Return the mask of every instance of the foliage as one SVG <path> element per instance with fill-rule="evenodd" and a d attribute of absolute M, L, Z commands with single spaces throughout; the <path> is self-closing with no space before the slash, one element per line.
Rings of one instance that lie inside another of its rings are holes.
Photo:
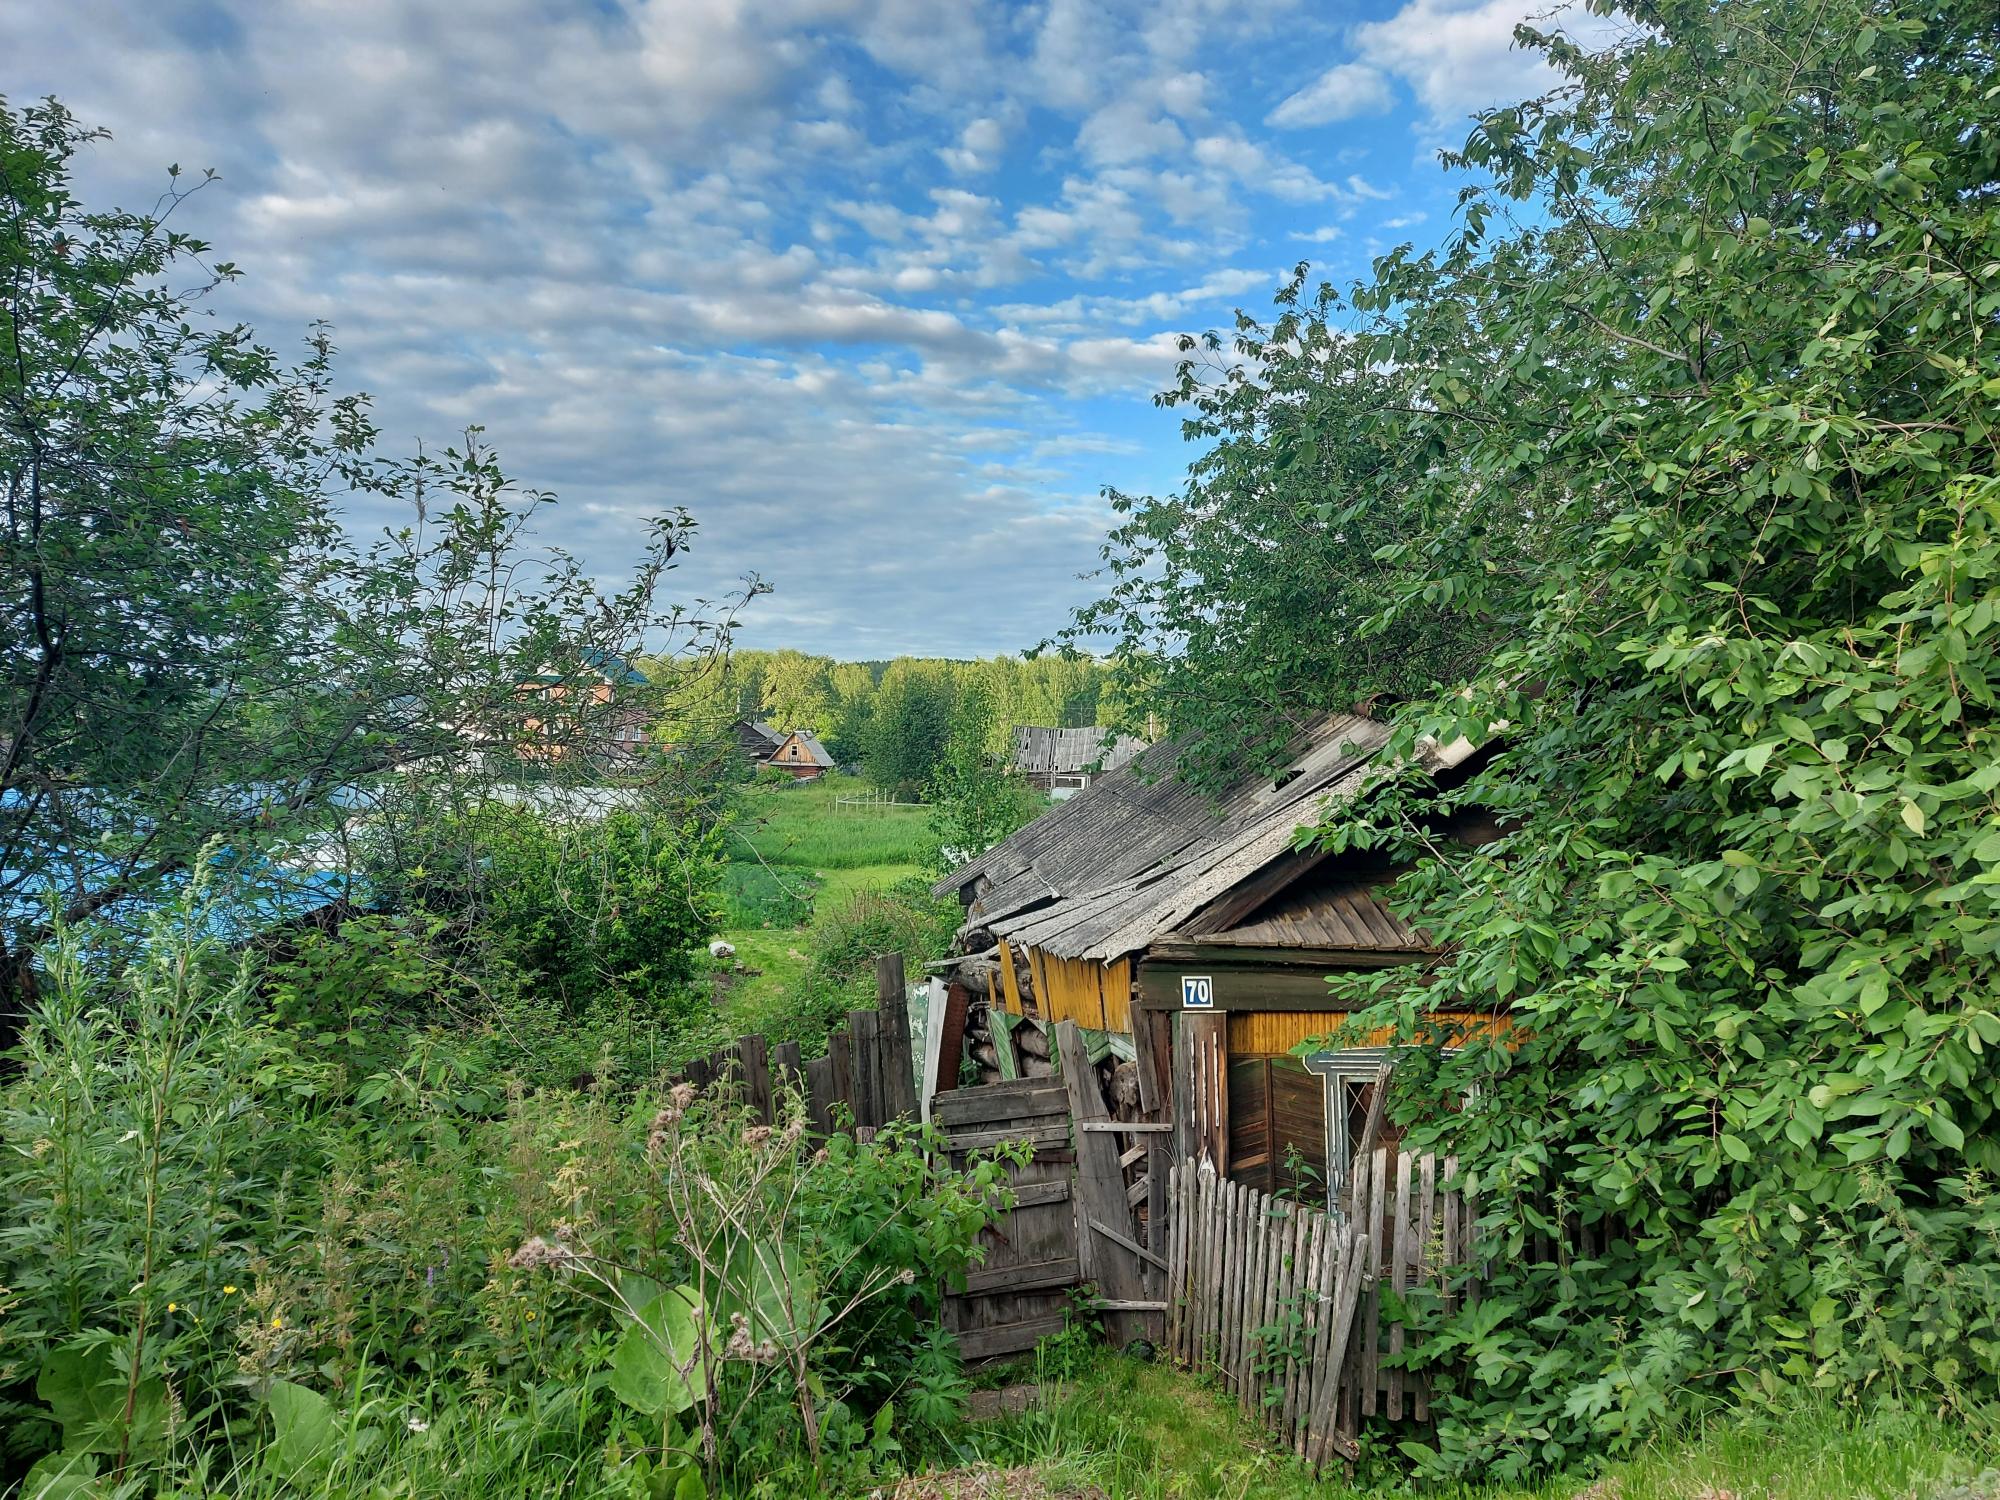
<path fill-rule="evenodd" d="M 1427 415 L 1408 409 L 1408 374 L 1378 362 L 1340 321 L 1341 301 L 1330 287 L 1308 288 L 1303 266 L 1278 298 L 1279 316 L 1264 325 L 1239 312 L 1232 338 L 1184 336 L 1177 384 L 1155 401 L 1184 410 L 1183 438 L 1208 445 L 1178 495 L 1107 497 L 1120 518 L 1103 546 L 1105 592 L 1055 638 L 1072 647 L 1110 637 L 1116 644 L 1102 721 L 1153 739 L 1154 715 L 1184 741 L 1179 774 L 1196 785 L 1223 785 L 1250 764 L 1266 770 L 1279 764 L 1292 731 L 1324 712 L 1430 691 L 1475 666 L 1491 626 L 1438 593 L 1430 611 L 1407 610 L 1384 624 L 1381 612 L 1426 578 L 1427 559 L 1416 553 L 1383 554 L 1423 524 L 1409 489 L 1443 454 L 1442 437 L 1423 431 Z M 1532 566 L 1536 529 L 1527 515 L 1495 505 L 1469 521 L 1491 569 L 1509 574 Z M 1401 428 L 1384 428 L 1384 411 L 1405 412 Z"/>
<path fill-rule="evenodd" d="M 667 1021 L 689 1008 L 696 953 L 719 922 L 720 833 L 618 808 L 587 822 L 559 822 L 530 808 L 490 805 L 438 833 L 438 864 L 410 872 L 406 896 L 421 909 L 446 917 L 467 942 L 493 947 L 565 1015 L 574 1017 L 613 996 L 631 1001 L 643 1012 Z"/>
<path fill-rule="evenodd" d="M 661 806 L 706 805 L 714 767 L 635 746 L 628 732 L 664 709 L 663 696 L 621 665 L 644 639 L 699 662 L 727 628 L 730 601 L 713 620 L 660 601 L 663 581 L 693 529 L 680 511 L 648 523 L 627 584 L 606 592 L 571 558 L 532 537 L 553 497 L 512 485 L 475 428 L 459 446 L 398 461 L 378 456 L 366 402 L 334 390 L 330 336 L 313 329 L 302 363 L 290 368 L 246 328 L 216 321 L 205 299 L 237 271 L 169 222 L 189 193 L 176 168 L 154 213 L 86 210 L 69 192 L 70 162 L 95 138 L 54 102 L 0 114 L 0 486 L 6 496 L 0 530 L 0 1032 L 9 1041 L 55 915 L 141 929 L 144 911 L 183 883 L 198 852 L 263 869 L 272 885 L 223 921 L 283 916 L 424 863 L 443 822 L 526 780 L 555 791 L 619 779 Z M 341 531 L 333 493 L 360 492 L 401 511 L 406 521 L 360 549 Z"/>
<path fill-rule="evenodd" d="M 1485 115 L 1454 165 L 1488 177 L 1464 196 L 1461 231 L 1437 254 L 1385 256 L 1351 303 L 1375 322 L 1351 332 L 1356 360 L 1393 378 L 1397 399 L 1338 419 L 1336 433 L 1422 459 L 1374 507 L 1404 533 L 1376 552 L 1393 585 L 1366 635 L 1392 644 L 1444 609 L 1495 643 L 1465 684 L 1401 715 L 1393 753 L 1412 758 L 1424 738 L 1496 744 L 1463 785 L 1441 795 L 1410 770 L 1324 839 L 1413 861 L 1397 899 L 1443 946 L 1435 969 L 1378 977 L 1369 1024 L 1423 1044 L 1432 1007 L 1511 1006 L 1512 1026 L 1401 1069 L 1397 1110 L 1419 1144 L 1449 1138 L 1482 1202 L 1490 1291 L 1477 1307 L 1437 1321 L 1421 1356 L 1463 1369 L 1436 1398 L 1437 1446 L 1406 1449 L 1429 1473 L 1519 1474 L 1595 1447 L 1630 1450 L 1677 1399 L 1777 1400 L 1798 1387 L 1965 1410 L 1992 1397 L 2000 1374 L 2000 1155 L 1996 935 L 2000 935 L 2000 746 L 1994 728 L 2000 505 L 1991 416 L 2000 377 L 1991 334 L 2000 299 L 2000 110 L 1991 6 L 1839 0 L 1809 11 L 1767 0 L 1646 6 L 1624 46 L 1598 56 L 1539 39 L 1567 80 L 1550 98 Z M 1575 1220 L 1612 1227 L 1606 1256 L 1541 1264 L 1529 1244 Z M 1435 836 L 1438 814 L 1469 804 L 1496 810 L 1507 836 L 1476 852 Z"/>
<path fill-rule="evenodd" d="M 767 1477 L 792 1468 L 820 1488 L 841 1444 L 854 1435 L 879 1459 L 894 1395 L 943 1347 L 923 1338 L 945 1281 L 961 1276 L 977 1255 L 977 1235 L 1005 1205 L 1004 1162 L 975 1163 L 963 1174 L 935 1169 L 937 1139 L 928 1130 L 894 1124 L 865 1147 L 837 1135 L 815 1152 L 804 1149 L 804 1104 L 797 1096 L 784 1101 L 781 1126 L 766 1125 L 722 1099 L 703 1102 L 683 1083 L 654 1116 L 646 1150 L 656 1164 L 658 1203 L 670 1232 L 642 1250 L 614 1228 L 595 1246 L 572 1224 L 561 1240 L 529 1239 L 512 1258 L 520 1269 L 548 1267 L 589 1286 L 618 1312 L 623 1331 L 613 1352 L 610 1385 L 619 1398 L 658 1424 L 657 1457 L 681 1453 L 700 1464 L 711 1492 L 739 1468 Z M 924 1372 L 927 1389 L 956 1378 L 932 1367 Z M 857 1410 L 877 1413 L 866 1428 L 855 1423 Z M 796 1422 L 777 1418 L 772 1405 L 788 1406 Z"/>
<path fill-rule="evenodd" d="M 928 825 L 937 845 L 932 863 L 939 873 L 948 873 L 969 858 L 983 852 L 1031 821 L 1047 803 L 985 749 L 993 714 L 985 688 L 975 685 L 963 694 L 944 757 L 933 773 L 927 794 L 932 807 Z"/>

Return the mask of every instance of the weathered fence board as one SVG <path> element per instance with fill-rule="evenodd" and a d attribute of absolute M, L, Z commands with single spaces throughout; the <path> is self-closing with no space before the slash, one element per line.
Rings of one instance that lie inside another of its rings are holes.
<path fill-rule="evenodd" d="M 1350 1438 L 1330 1430 L 1339 1410 L 1335 1399 L 1349 1332 L 1341 1331 L 1339 1313 L 1358 1297 L 1362 1277 L 1354 1230 L 1300 1204 L 1219 1177 L 1204 1163 L 1186 1160 L 1171 1171 L 1167 1195 L 1173 1231 L 1166 1290 L 1170 1351 L 1182 1363 L 1214 1373 L 1240 1404 L 1294 1450 L 1319 1462 L 1328 1452 L 1352 1453 Z"/>

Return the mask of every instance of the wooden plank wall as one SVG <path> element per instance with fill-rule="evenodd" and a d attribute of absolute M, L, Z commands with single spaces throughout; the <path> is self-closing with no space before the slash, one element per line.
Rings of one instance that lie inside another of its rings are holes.
<path fill-rule="evenodd" d="M 949 1161 L 962 1170 L 972 1152 L 989 1151 L 1004 1142 L 1022 1141 L 1034 1148 L 1030 1162 L 1007 1173 L 1015 1204 L 1002 1220 L 981 1232 L 984 1261 L 968 1275 L 965 1289 L 945 1296 L 945 1322 L 957 1336 L 963 1357 L 973 1360 L 1023 1352 L 1065 1326 L 1069 1293 L 1082 1279 L 1073 1175 L 1075 1161 L 1068 1090 L 1060 1079 L 1024 1080 L 937 1093 L 932 1100 L 932 1117 L 944 1134 Z"/>
<path fill-rule="evenodd" d="M 850 1012 L 847 1026 L 830 1037 L 826 1056 L 802 1062 L 797 1042 L 772 1047 L 762 1035 L 747 1035 L 705 1057 L 690 1060 L 676 1077 L 704 1092 L 728 1090 L 764 1122 L 776 1123 L 787 1089 L 797 1088 L 804 1098 L 809 1129 L 821 1136 L 833 1133 L 844 1107 L 856 1129 L 874 1129 L 899 1118 L 916 1119 L 918 1090 L 901 955 L 891 954 L 877 958 L 878 1008 Z"/>

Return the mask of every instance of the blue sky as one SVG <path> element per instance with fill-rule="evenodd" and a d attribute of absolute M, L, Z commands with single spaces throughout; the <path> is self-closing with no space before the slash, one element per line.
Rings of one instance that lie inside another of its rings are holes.
<path fill-rule="evenodd" d="M 124 0 L 14 7 L 0 52 L 0 89 L 17 101 L 52 92 L 114 135 L 81 166 L 85 200 L 138 206 L 156 195 L 170 161 L 222 177 L 182 212 L 246 273 L 226 305 L 281 348 L 313 318 L 334 323 L 346 382 L 374 394 L 386 445 L 440 444 L 480 422 L 512 474 L 561 495 L 544 532 L 614 582 L 649 512 L 685 504 L 703 529 L 674 588 L 714 598 L 751 572 L 773 586 L 744 616 L 739 641 L 861 657 L 988 654 L 1034 644 L 1085 600 L 1108 516 L 1099 491 L 1172 489 L 1191 455 L 1150 395 L 1172 377 L 1175 334 L 1226 325 L 1236 306 L 1262 312 L 1280 275 L 1301 258 L 1342 282 L 1395 242 L 1432 243 L 1449 228 L 1454 189 L 1432 160 L 1474 108 L 1534 91 L 1547 77 L 1510 33 L 1542 0 L 1388 0 L 1352 5 L 1253 0 L 985 3 L 974 0 Z M 358 506 L 357 531 L 385 519 Z"/>

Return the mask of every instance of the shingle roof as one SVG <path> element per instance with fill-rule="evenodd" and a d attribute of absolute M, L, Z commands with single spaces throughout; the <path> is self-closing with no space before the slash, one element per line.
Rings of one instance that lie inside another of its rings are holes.
<path fill-rule="evenodd" d="M 1213 799 L 1172 777 L 1178 745 L 1156 745 L 962 868 L 937 888 L 943 893 L 979 880 L 975 920 L 999 934 L 1065 958 L 1107 961 L 1141 950 L 1289 851 L 1298 827 L 1317 821 L 1326 803 L 1352 796 L 1369 775 L 1390 734 L 1386 725 L 1357 715 L 1339 714 L 1318 721 L 1301 736 L 1286 769 L 1276 777 L 1247 776 Z"/>
<path fill-rule="evenodd" d="M 1101 761 L 1100 771 L 1110 771 L 1127 764 L 1146 747 L 1144 741 L 1125 735 L 1116 735 L 1106 744 L 1107 731 L 1098 727 L 1062 728 L 1022 725 L 1015 728 L 1009 768 L 1022 774 L 1080 774 Z"/>

